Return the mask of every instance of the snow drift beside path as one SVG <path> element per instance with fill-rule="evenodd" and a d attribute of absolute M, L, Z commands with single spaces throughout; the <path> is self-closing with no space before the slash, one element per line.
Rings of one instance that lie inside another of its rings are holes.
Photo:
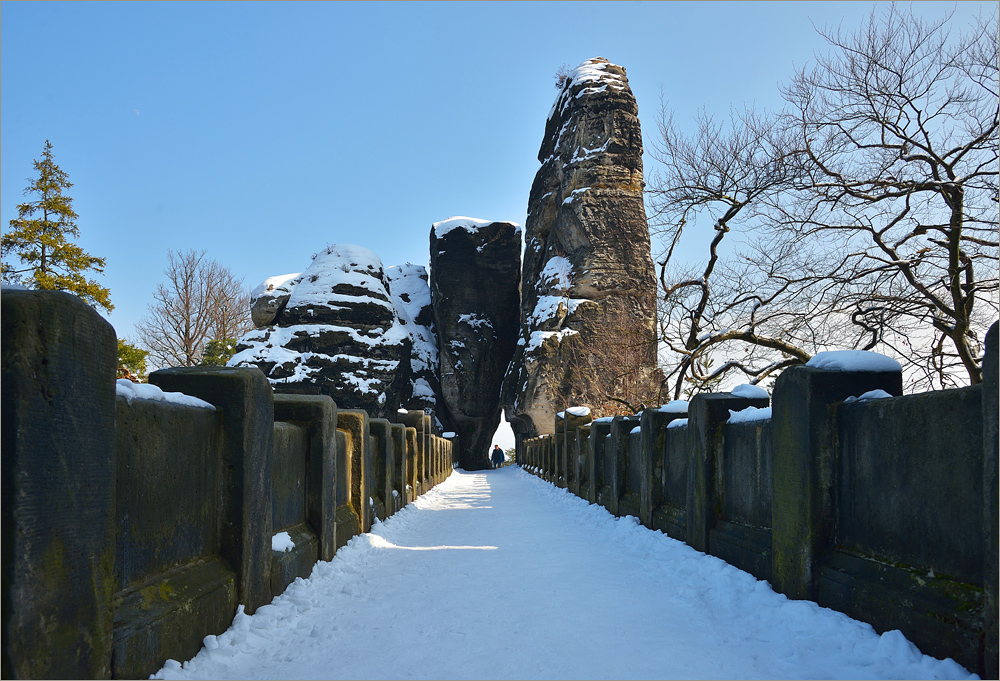
<path fill-rule="evenodd" d="M 318 563 L 309 580 L 297 579 L 284 593 L 249 617 L 241 609 L 227 633 L 206 637 L 204 649 L 185 665 L 170 660 L 153 678 L 315 678 L 482 678 L 486 679 L 611 678 L 975 678 L 951 660 L 940 661 L 924 656 L 896 630 L 879 636 L 871 627 L 808 601 L 790 601 L 748 574 L 669 537 L 639 526 L 634 518 L 615 518 L 602 509 L 511 466 L 493 472 L 457 473 L 368 533 L 354 538 L 329 562 Z"/>

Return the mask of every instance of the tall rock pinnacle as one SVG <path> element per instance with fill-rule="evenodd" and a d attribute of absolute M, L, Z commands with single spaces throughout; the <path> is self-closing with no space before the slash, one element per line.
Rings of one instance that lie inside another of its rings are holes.
<path fill-rule="evenodd" d="M 661 375 L 656 366 L 656 280 L 643 201 L 642 144 L 637 106 L 623 68 L 601 58 L 589 59 L 568 74 L 548 118 L 538 157 L 542 164 L 534 179 L 528 203 L 520 320 L 520 340 L 503 385 L 503 405 L 515 433 L 527 437 L 554 431 L 554 413 L 576 404 L 591 406 L 599 414 L 620 412 L 622 400 L 634 406 L 657 399 Z"/>

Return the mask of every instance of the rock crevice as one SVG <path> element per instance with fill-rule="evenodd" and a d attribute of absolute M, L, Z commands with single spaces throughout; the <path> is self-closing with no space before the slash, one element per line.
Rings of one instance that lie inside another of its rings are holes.
<path fill-rule="evenodd" d="M 467 470 L 490 468 L 489 447 L 502 411 L 500 397 L 502 382 L 513 354 L 518 334 L 521 228 L 517 224 L 458 217 L 436 223 L 432 226 L 430 239 L 431 261 L 431 291 L 435 328 L 438 338 L 442 408 L 439 412 L 445 427 L 459 434 L 459 464 Z"/>

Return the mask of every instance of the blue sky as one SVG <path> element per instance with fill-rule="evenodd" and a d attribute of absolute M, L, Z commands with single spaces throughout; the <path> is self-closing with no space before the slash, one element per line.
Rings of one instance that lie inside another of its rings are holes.
<path fill-rule="evenodd" d="M 166 264 L 168 250 L 202 249 L 254 286 L 268 276 L 304 270 L 316 251 L 331 243 L 354 243 L 374 250 L 387 266 L 408 261 L 427 264 L 430 223 L 456 215 L 523 222 L 547 113 L 557 94 L 553 76 L 559 67 L 600 55 L 626 67 L 648 141 L 662 92 L 681 121 L 691 121 L 700 108 L 725 115 L 733 104 L 778 105 L 777 86 L 824 45 L 812 26 L 858 26 L 874 6 L 865 2 L 593 2 L 519 3 L 18 2 L 4 1 L 0 26 L 0 161 L 0 226 L 6 229 L 47 138 L 53 143 L 56 162 L 70 175 L 83 248 L 108 260 L 104 278 L 116 308 L 110 319 L 120 336 L 134 338 L 133 325 L 144 313 Z M 935 18 L 954 8 L 956 29 L 996 3 L 920 2 L 914 8 Z"/>

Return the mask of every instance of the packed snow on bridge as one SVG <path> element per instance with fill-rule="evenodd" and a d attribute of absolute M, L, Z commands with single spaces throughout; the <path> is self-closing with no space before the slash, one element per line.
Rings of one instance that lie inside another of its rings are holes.
<path fill-rule="evenodd" d="M 317 563 L 309 580 L 300 579 L 250 617 L 241 608 L 228 632 L 206 637 L 203 650 L 189 662 L 169 661 L 153 678 L 171 679 L 386 678 L 868 678 L 977 678 L 953 661 L 926 657 L 897 630 L 878 635 L 870 626 L 809 601 L 789 600 L 747 573 L 666 536 L 640 526 L 633 517 L 616 518 L 604 510 L 514 467 L 472 474 L 460 471 L 368 533 L 355 537 L 329 562 Z"/>

